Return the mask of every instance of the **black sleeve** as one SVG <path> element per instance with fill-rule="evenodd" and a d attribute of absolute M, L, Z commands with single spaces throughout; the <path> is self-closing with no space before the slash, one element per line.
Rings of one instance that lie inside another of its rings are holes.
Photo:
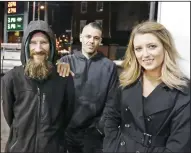
<path fill-rule="evenodd" d="M 66 128 L 71 120 L 72 117 L 74 112 L 75 96 L 75 91 L 73 77 L 70 75 L 71 76 L 67 77 L 66 87 L 65 90 L 66 88 L 65 93 L 65 110 L 64 108 L 65 112 L 65 117 L 64 121 L 65 127 Z"/>
<path fill-rule="evenodd" d="M 166 150 L 164 151 L 165 153 L 168 149 L 169 150 L 173 152 L 189 152 L 191 151 L 190 148 L 191 141 L 190 132 L 190 119 L 191 121 L 190 112 L 191 111 L 190 104 L 190 97 L 189 99 L 189 103 L 187 100 L 187 104 L 184 105 L 178 109 L 172 119 L 172 121 L 170 127 L 170 135 L 167 141 L 166 146 Z M 183 103 L 184 98 L 181 98 L 180 100 L 179 98 L 179 102 Z"/>
<path fill-rule="evenodd" d="M 60 62 L 63 63 L 61 62 L 69 63 L 68 58 L 69 55 L 65 55 L 67 56 L 63 56 L 63 57 L 59 59 L 59 63 Z"/>
<path fill-rule="evenodd" d="M 119 138 L 121 133 L 120 132 L 119 127 L 121 123 L 121 90 L 123 89 L 119 88 L 118 88 L 116 93 L 114 94 L 115 96 L 115 100 L 108 105 L 107 106 L 107 111 L 105 115 L 105 124 L 104 129 L 105 135 L 103 145 L 103 151 L 106 152 L 114 152 L 116 150 L 117 146 L 116 147 L 117 143 L 115 142 L 117 142 Z"/>
<path fill-rule="evenodd" d="M 10 74 L 5 75 L 2 79 L 2 104 L 4 116 L 7 123 L 9 127 L 11 126 L 13 119 L 13 106 L 15 99 L 15 98 L 13 90 L 13 83 L 10 77 Z"/>
<path fill-rule="evenodd" d="M 114 63 L 113 68 L 110 79 L 108 87 L 108 91 L 107 95 L 104 109 L 100 119 L 99 120 L 96 126 L 96 127 L 100 134 L 104 135 L 104 130 L 105 116 L 109 105 L 114 101 L 115 95 L 118 85 L 119 81 L 118 83 L 118 79 L 117 68 L 115 64 Z"/>

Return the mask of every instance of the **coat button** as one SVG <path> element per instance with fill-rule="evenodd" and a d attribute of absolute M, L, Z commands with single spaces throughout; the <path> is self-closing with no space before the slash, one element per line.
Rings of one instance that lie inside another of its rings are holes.
<path fill-rule="evenodd" d="M 144 139 L 142 137 L 141 139 L 142 143 L 144 143 Z"/>
<path fill-rule="evenodd" d="M 125 111 L 128 111 L 129 109 L 129 105 L 126 109 L 125 107 Z"/>
<path fill-rule="evenodd" d="M 149 144 L 151 144 L 151 140 L 149 140 Z"/>
<path fill-rule="evenodd" d="M 130 124 L 125 124 L 125 127 L 130 128 Z"/>
<path fill-rule="evenodd" d="M 125 141 L 123 141 L 119 144 L 122 146 L 126 145 L 125 144 Z"/>
<path fill-rule="evenodd" d="M 149 122 L 151 121 L 151 117 L 149 115 L 147 118 L 148 123 Z"/>

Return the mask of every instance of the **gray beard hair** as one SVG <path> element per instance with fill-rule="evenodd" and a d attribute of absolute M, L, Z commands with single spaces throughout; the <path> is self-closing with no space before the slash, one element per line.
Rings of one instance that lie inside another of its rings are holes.
<path fill-rule="evenodd" d="M 25 67 L 24 71 L 25 75 L 27 75 L 29 77 L 33 79 L 42 80 L 47 79 L 47 78 L 51 72 L 51 70 L 53 66 L 50 62 L 46 61 L 47 60 L 40 62 L 42 63 L 35 63 L 33 59 L 29 59 Z"/>

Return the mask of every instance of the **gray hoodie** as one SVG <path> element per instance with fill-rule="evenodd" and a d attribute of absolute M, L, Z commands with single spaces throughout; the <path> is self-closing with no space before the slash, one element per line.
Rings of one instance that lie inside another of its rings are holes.
<path fill-rule="evenodd" d="M 30 40 L 33 34 L 39 31 L 42 32 L 48 36 L 50 43 L 50 51 L 51 53 L 48 60 L 54 64 L 55 64 L 56 59 L 57 55 L 56 48 L 56 40 L 53 31 L 52 31 L 47 23 L 47 22 L 40 20 L 36 20 L 38 21 L 31 21 L 27 27 L 24 31 L 24 34 L 21 46 L 21 59 L 22 65 L 25 65 L 27 61 L 29 58 L 29 46 Z"/>
<path fill-rule="evenodd" d="M 59 153 L 63 152 L 64 136 L 64 132 L 70 121 L 73 114 L 74 98 L 75 98 L 74 91 L 74 87 L 73 78 L 70 76 L 66 78 L 60 77 L 57 72 L 54 65 L 52 69 L 52 72 L 46 80 L 42 82 L 39 82 L 24 75 L 24 66 L 28 58 L 28 52 L 29 54 L 28 46 L 30 38 L 33 33 L 37 31 L 42 31 L 46 33 L 50 37 L 51 49 L 51 55 L 49 59 L 52 63 L 56 54 L 55 45 L 55 41 L 54 36 L 47 23 L 43 21 L 32 21 L 27 28 L 24 35 L 21 54 L 21 60 L 23 65 L 15 68 L 6 73 L 2 79 L 2 103 L 4 115 L 7 122 L 10 128 L 9 138 L 7 143 L 5 152 L 52 152 Z"/>

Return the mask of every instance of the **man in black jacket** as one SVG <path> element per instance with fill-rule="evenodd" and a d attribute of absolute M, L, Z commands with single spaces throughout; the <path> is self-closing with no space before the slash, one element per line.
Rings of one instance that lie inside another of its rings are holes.
<path fill-rule="evenodd" d="M 59 61 L 62 62 L 57 66 L 59 74 L 65 73 L 61 63 L 70 63 L 69 64 L 72 72 L 74 72 L 74 79 L 76 100 L 75 105 L 75 112 L 72 117 L 72 119 L 67 129 L 66 135 L 67 143 L 67 149 L 69 153 L 90 153 L 101 152 L 102 148 L 104 134 L 103 131 L 104 122 L 105 106 L 111 104 L 109 102 L 113 100 L 113 96 L 117 85 L 118 78 L 117 73 L 117 69 L 116 65 L 102 54 L 97 51 L 98 47 L 101 42 L 102 32 L 100 25 L 96 23 L 90 23 L 84 27 L 82 32 L 80 36 L 80 40 L 82 44 L 82 52 L 78 51 L 71 55 L 65 56 Z"/>
<path fill-rule="evenodd" d="M 38 20 L 39 21 L 32 21 L 25 30 L 21 50 L 21 58 L 22 66 L 16 67 L 8 72 L 2 79 L 3 87 L 2 95 L 3 101 L 3 110 L 5 118 L 10 128 L 10 133 L 5 152 L 55 152 L 59 153 L 64 151 L 63 147 L 64 141 L 64 132 L 70 121 L 74 110 L 74 86 L 73 79 L 71 76 L 64 78 L 57 73 L 55 65 L 56 49 L 54 34 L 46 22 Z"/>

